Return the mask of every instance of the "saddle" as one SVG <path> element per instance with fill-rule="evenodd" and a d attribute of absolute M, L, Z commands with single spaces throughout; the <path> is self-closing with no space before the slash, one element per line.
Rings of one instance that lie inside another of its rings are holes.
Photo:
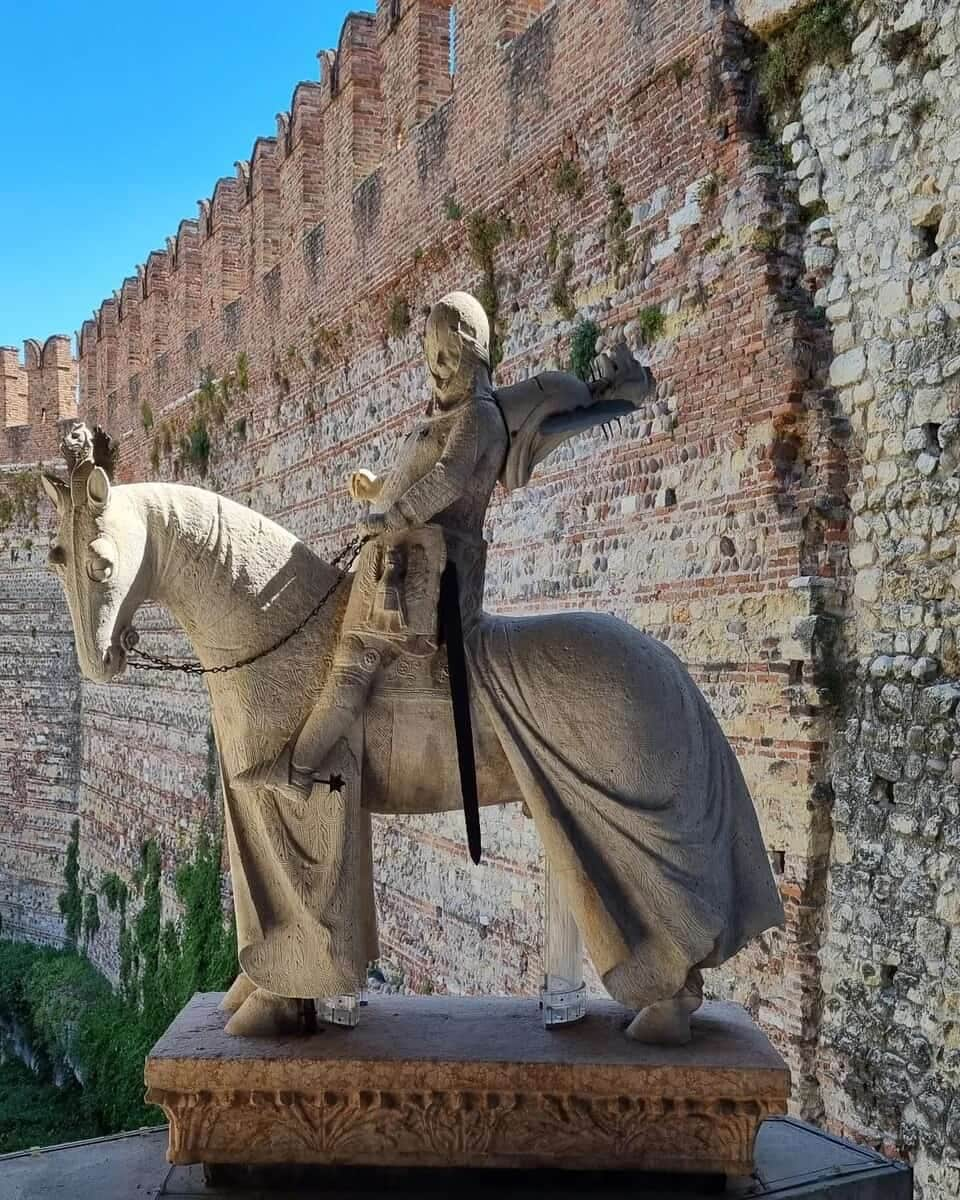
<path fill-rule="evenodd" d="M 343 635 L 377 647 L 386 667 L 375 682 L 364 720 L 365 738 L 374 730 L 370 712 L 379 697 L 394 697 L 393 712 L 406 710 L 414 737 L 423 733 L 430 706 L 413 709 L 402 703 L 426 691 L 452 715 L 459 788 L 463 804 L 471 858 L 478 863 L 481 853 L 476 765 L 461 607 L 461 590 L 456 558 L 463 556 L 462 538 L 453 555 L 447 555 L 448 538 L 458 537 L 434 524 L 379 536 L 364 555 L 348 608 Z M 435 727 L 449 731 L 449 720 L 440 718 Z"/>

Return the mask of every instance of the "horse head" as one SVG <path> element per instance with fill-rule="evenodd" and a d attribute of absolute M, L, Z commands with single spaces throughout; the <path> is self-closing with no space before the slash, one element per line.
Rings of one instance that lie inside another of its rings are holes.
<path fill-rule="evenodd" d="M 126 642 L 134 614 L 147 597 L 148 568 L 147 557 L 147 525 L 145 515 L 126 493 L 127 489 L 114 487 L 111 478 L 116 453 L 110 439 L 99 429 L 92 432 L 80 423 L 67 433 L 62 445 L 69 470 L 69 480 L 43 473 L 43 487 L 59 513 L 59 530 L 49 552 L 49 563 L 61 582 L 71 615 L 79 663 L 83 674 L 93 681 L 108 682 L 126 667 Z"/>

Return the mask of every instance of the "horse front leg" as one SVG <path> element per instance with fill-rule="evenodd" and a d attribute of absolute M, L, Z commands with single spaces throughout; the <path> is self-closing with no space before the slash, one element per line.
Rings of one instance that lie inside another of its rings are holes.
<path fill-rule="evenodd" d="M 314 1032 L 318 1020 L 344 1025 L 356 1024 L 367 963 L 377 957 L 370 819 L 362 804 L 363 730 L 358 722 L 348 738 L 341 739 L 328 759 L 331 776 L 329 784 L 315 783 L 307 802 L 289 808 L 281 797 L 262 796 L 259 810 L 268 827 L 269 842 L 283 852 L 274 857 L 250 858 L 247 866 L 251 881 L 270 894 L 270 902 L 262 910 L 270 920 L 254 923 L 252 940 L 244 936 L 243 908 L 238 908 L 238 930 L 241 940 L 241 961 L 251 970 L 255 982 L 244 975 L 237 980 L 220 1006 L 233 1012 L 224 1029 L 232 1036 L 271 1036 Z"/>
<path fill-rule="evenodd" d="M 253 991 L 236 1010 L 225 1026 L 225 1032 L 233 1036 L 263 1037 L 306 1032 L 303 1005 L 300 999 L 277 996 L 255 986 Z"/>
<path fill-rule="evenodd" d="M 253 993 L 256 989 L 256 984 L 241 971 L 225 994 L 218 1007 L 221 1011 L 231 1014 L 235 1013 L 241 1006 Z"/>

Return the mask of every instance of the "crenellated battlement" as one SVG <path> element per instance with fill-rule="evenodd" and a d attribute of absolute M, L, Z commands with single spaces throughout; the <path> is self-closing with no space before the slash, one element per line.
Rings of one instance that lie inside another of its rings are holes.
<path fill-rule="evenodd" d="M 24 340 L 22 364 L 16 347 L 0 347 L 0 463 L 32 463 L 57 456 L 60 437 L 60 423 L 77 415 L 78 363 L 72 352 L 70 336 L 59 334 L 50 337 L 42 344 L 35 339 Z"/>
<path fill-rule="evenodd" d="M 376 13 L 350 13 L 344 22 L 336 48 L 319 52 L 319 80 L 296 85 L 288 110 L 277 115 L 275 135 L 256 138 L 248 157 L 236 162 L 234 176 L 218 179 L 209 198 L 199 201 L 197 218 L 184 220 L 163 249 L 155 250 L 81 328 L 78 337 L 80 389 L 84 411 L 121 432 L 137 428 L 144 405 L 193 390 L 203 368 L 226 369 L 238 352 L 270 330 L 304 326 L 310 314 L 341 298 L 344 268 L 369 263 L 374 227 L 382 223 L 389 204 L 391 224 L 403 224 L 406 188 L 389 196 L 380 171 L 404 159 L 413 164 L 422 185 L 445 147 L 425 147 L 413 133 L 454 95 L 451 0 L 379 0 Z M 456 6 L 456 90 L 471 100 L 490 91 L 490 73 L 502 71 L 501 51 L 549 6 L 544 0 L 462 0 Z M 449 188 L 455 171 L 448 168 L 443 184 Z"/>
<path fill-rule="evenodd" d="M 403 279 L 429 239 L 442 238 L 445 199 L 454 195 L 476 209 L 494 202 L 532 153 L 547 159 L 577 139 L 554 115 L 569 99 L 561 90 L 552 104 L 546 100 L 553 61 L 561 53 L 571 64 L 591 37 L 599 53 L 612 54 L 596 10 L 560 0 L 378 0 L 377 12 L 347 15 L 336 48 L 319 52 L 319 80 L 298 83 L 272 134 L 258 137 L 230 176 L 221 177 L 161 250 L 156 248 L 82 326 L 77 336 L 80 401 L 84 412 L 119 434 L 148 428 L 152 413 L 195 391 L 206 371 L 222 376 L 244 352 L 256 377 L 275 373 L 277 360 L 316 323 Z M 650 65 L 664 60 L 691 35 L 655 13 L 623 52 Z M 24 388 L 10 373 L 7 425 L 31 424 L 43 405 L 27 406 Z"/>

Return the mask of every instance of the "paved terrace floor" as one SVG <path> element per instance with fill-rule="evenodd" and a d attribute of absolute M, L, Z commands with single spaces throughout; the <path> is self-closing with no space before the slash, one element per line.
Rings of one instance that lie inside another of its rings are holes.
<path fill-rule="evenodd" d="M 0 1156 L 0 1200 L 197 1200 L 262 1200 L 282 1196 L 321 1197 L 325 1200 L 384 1200 L 384 1196 L 427 1198 L 454 1197 L 459 1200 L 482 1196 L 497 1200 L 601 1200 L 694 1200 L 721 1195 L 727 1200 L 759 1200 L 764 1197 L 794 1200 L 912 1200 L 912 1174 L 908 1168 L 788 1117 L 766 1121 L 758 1137 L 754 1178 L 728 1181 L 726 1191 L 718 1180 L 608 1173 L 385 1171 L 318 1170 L 284 1180 L 277 1174 L 207 1186 L 201 1167 L 171 1167 L 165 1160 L 167 1131 L 164 1126 L 111 1137 Z"/>

